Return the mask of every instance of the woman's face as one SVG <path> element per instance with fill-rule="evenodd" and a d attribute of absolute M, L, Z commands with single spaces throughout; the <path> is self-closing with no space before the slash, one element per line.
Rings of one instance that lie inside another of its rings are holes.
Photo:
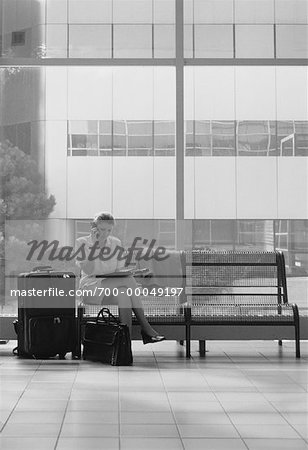
<path fill-rule="evenodd" d="M 114 226 L 105 221 L 99 221 L 97 224 L 96 228 L 94 231 L 95 238 L 101 243 L 104 243 L 109 235 L 111 234 L 113 227 Z"/>

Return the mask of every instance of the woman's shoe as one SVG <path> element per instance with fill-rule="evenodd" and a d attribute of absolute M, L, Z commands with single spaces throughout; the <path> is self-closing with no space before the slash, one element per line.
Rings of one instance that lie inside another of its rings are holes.
<path fill-rule="evenodd" d="M 142 341 L 143 339 L 143 344 L 155 343 L 160 342 L 166 339 L 164 336 L 159 335 L 151 336 L 142 331 L 141 330 Z"/>

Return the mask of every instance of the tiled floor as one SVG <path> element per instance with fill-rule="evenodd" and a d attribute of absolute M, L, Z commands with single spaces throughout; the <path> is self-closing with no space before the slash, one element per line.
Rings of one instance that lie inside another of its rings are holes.
<path fill-rule="evenodd" d="M 21 360 L 10 354 L 15 342 L 0 346 L 1 390 L 1 449 L 41 449 L 72 449 L 171 450 L 175 449 L 196 450 L 259 450 L 284 449 L 293 450 L 308 449 L 308 343 L 302 342 L 302 359 L 295 360 L 293 343 L 285 343 L 281 349 L 275 342 L 235 342 L 208 342 L 209 351 L 205 358 L 199 358 L 196 342 L 193 346 L 193 356 L 191 360 L 184 359 L 184 349 L 173 342 L 144 346 L 139 342 L 133 342 L 134 366 L 117 368 L 84 361 L 64 360 Z"/>

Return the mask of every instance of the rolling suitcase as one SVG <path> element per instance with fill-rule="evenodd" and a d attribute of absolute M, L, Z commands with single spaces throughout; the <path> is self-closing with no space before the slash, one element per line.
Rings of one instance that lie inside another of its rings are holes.
<path fill-rule="evenodd" d="M 52 357 L 57 355 L 61 358 L 64 358 L 66 353 L 71 352 L 73 356 L 76 356 L 77 346 L 77 330 L 75 314 L 75 274 L 71 272 L 63 272 L 53 271 L 51 267 L 47 266 L 42 266 L 34 269 L 30 272 L 20 274 L 18 278 L 18 321 L 14 325 L 17 332 L 17 340 L 18 344 L 14 354 L 24 357 L 45 358 Z"/>

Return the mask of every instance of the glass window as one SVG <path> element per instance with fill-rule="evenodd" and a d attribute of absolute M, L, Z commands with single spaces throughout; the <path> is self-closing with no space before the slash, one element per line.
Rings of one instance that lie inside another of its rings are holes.
<path fill-rule="evenodd" d="M 277 58 L 308 58 L 308 25 L 276 25 L 276 54 Z"/>
<path fill-rule="evenodd" d="M 159 58 L 175 58 L 175 25 L 154 25 L 154 57 Z"/>
<path fill-rule="evenodd" d="M 113 0 L 113 23 L 118 24 L 133 24 L 140 23 L 144 24 L 153 22 L 152 17 L 152 0 Z"/>
<path fill-rule="evenodd" d="M 295 155 L 298 156 L 308 156 L 308 122 L 306 121 L 295 121 Z"/>
<path fill-rule="evenodd" d="M 229 250 L 233 250 L 234 246 L 234 234 L 235 220 L 206 220 L 195 219 L 193 222 L 193 248 L 203 248 L 205 247 L 210 250 L 220 249 Z"/>
<path fill-rule="evenodd" d="M 186 121 L 186 156 L 235 156 L 235 128 L 234 121 L 205 121 Z"/>
<path fill-rule="evenodd" d="M 238 243 L 237 248 L 239 250 L 251 249 L 251 246 L 255 248 L 252 250 L 266 251 L 274 251 L 274 237 L 273 220 L 240 220 L 237 224 L 237 239 Z"/>
<path fill-rule="evenodd" d="M 194 121 L 192 120 L 186 120 L 185 123 L 185 155 L 188 156 L 194 156 L 195 147 L 194 134 L 195 136 L 194 129 Z"/>
<path fill-rule="evenodd" d="M 184 27 L 184 57 L 187 58 L 192 58 L 193 56 L 193 25 L 185 24 Z"/>
<path fill-rule="evenodd" d="M 69 25 L 69 56 L 79 58 L 111 58 L 111 25 Z"/>
<path fill-rule="evenodd" d="M 31 122 L 22 123 L 11 125 L 1 127 L 0 140 L 8 140 L 12 145 L 17 147 L 25 153 L 30 154 L 31 152 Z"/>
<path fill-rule="evenodd" d="M 281 156 L 291 156 L 295 154 L 295 129 L 293 121 L 277 121 L 277 144 L 280 157 Z"/>
<path fill-rule="evenodd" d="M 69 23 L 75 24 L 106 23 L 112 23 L 112 0 L 68 0 L 68 5 Z M 65 1 L 61 0 L 62 4 Z"/>
<path fill-rule="evenodd" d="M 153 20 L 155 24 L 159 23 L 174 24 L 175 22 L 175 1 L 177 0 L 154 0 L 153 5 L 154 16 L 154 20 Z"/>
<path fill-rule="evenodd" d="M 236 133 L 237 141 L 237 151 L 239 156 L 276 156 L 276 129 L 274 121 L 238 121 Z"/>
<path fill-rule="evenodd" d="M 233 0 L 194 0 L 194 23 L 197 24 L 203 23 L 216 24 L 226 23 L 233 24 Z"/>
<path fill-rule="evenodd" d="M 152 25 L 114 25 L 114 58 L 152 58 Z"/>
<path fill-rule="evenodd" d="M 98 121 L 69 121 L 68 126 L 68 155 L 77 156 L 89 156 L 98 155 Z"/>
<path fill-rule="evenodd" d="M 128 152 L 127 131 L 127 125 L 126 121 L 114 121 L 113 124 L 113 152 L 114 156 L 126 156 Z"/>
<path fill-rule="evenodd" d="M 66 24 L 68 19 L 67 14 L 67 1 L 59 0 L 47 0 L 46 5 L 46 14 L 47 20 L 46 20 L 48 24 L 53 23 L 59 24 L 62 23 Z M 74 3 L 77 4 L 76 0 Z M 33 1 L 32 4 L 34 3 Z"/>
<path fill-rule="evenodd" d="M 67 24 L 53 24 L 51 25 L 46 25 L 46 57 L 49 58 L 56 58 L 67 57 Z"/>
<path fill-rule="evenodd" d="M 274 30 L 272 25 L 237 25 L 235 28 L 235 56 L 238 58 L 274 58 Z"/>
<path fill-rule="evenodd" d="M 275 0 L 275 19 L 276 23 L 287 23 L 291 24 L 300 23 L 308 23 L 308 5 L 307 0 Z"/>
<path fill-rule="evenodd" d="M 233 29 L 232 25 L 195 25 L 195 58 L 233 58 Z"/>
<path fill-rule="evenodd" d="M 260 23 L 264 24 L 267 23 L 274 24 L 274 0 L 235 0 L 235 23 L 242 23 L 249 24 Z"/>
<path fill-rule="evenodd" d="M 280 156 L 308 156 L 308 121 L 277 121 L 277 134 L 278 152 Z"/>
<path fill-rule="evenodd" d="M 235 121 L 212 121 L 212 152 L 213 156 L 235 156 Z"/>
<path fill-rule="evenodd" d="M 112 148 L 112 121 L 110 120 L 102 120 L 100 121 L 99 122 L 99 154 L 102 156 L 108 156 L 111 154 Z"/>
<path fill-rule="evenodd" d="M 127 121 L 127 140 L 128 152 L 129 156 L 151 156 L 153 153 L 153 121 Z"/>
<path fill-rule="evenodd" d="M 207 120 L 204 121 L 200 120 L 196 120 L 194 125 L 195 137 L 194 142 L 195 140 L 195 149 L 194 156 L 211 156 L 211 144 L 212 140 L 211 131 L 211 122 Z"/>
<path fill-rule="evenodd" d="M 154 146 L 155 156 L 175 156 L 175 121 L 164 121 L 154 120 Z"/>

